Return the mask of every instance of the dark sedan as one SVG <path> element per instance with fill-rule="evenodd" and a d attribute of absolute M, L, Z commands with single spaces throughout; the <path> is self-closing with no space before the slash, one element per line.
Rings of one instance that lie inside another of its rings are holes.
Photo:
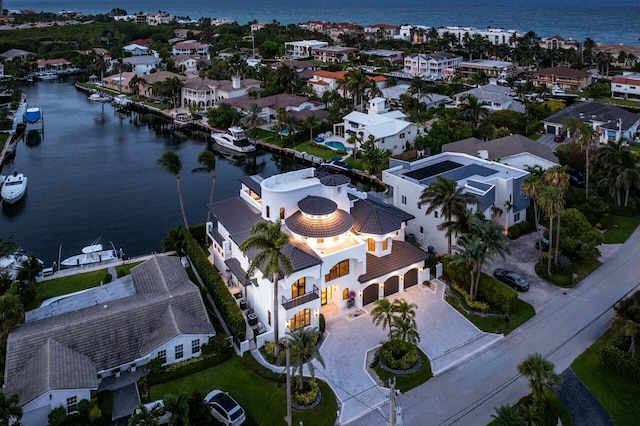
<path fill-rule="evenodd" d="M 529 285 L 527 281 L 521 276 L 517 273 L 509 270 L 501 269 L 496 269 L 494 272 L 494 277 L 499 280 L 518 291 L 528 291 Z"/>
<path fill-rule="evenodd" d="M 542 251 L 547 252 L 549 249 L 549 240 L 545 237 L 541 237 L 535 244 L 535 248 L 540 251 L 540 247 L 542 247 Z"/>

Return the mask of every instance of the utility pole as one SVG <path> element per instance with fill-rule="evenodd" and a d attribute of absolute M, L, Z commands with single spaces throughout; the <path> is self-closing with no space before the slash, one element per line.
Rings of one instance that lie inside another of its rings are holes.
<path fill-rule="evenodd" d="M 395 396 L 396 398 L 395 390 L 395 386 L 396 382 L 395 377 L 393 379 L 389 379 L 390 393 L 390 407 L 389 426 L 396 426 L 396 403 Z"/>
<path fill-rule="evenodd" d="M 286 418 L 285 418 L 287 426 L 292 426 L 291 400 L 291 389 L 290 366 L 290 342 L 287 340 L 285 340 L 286 352 L 286 387 L 287 409 Z"/>

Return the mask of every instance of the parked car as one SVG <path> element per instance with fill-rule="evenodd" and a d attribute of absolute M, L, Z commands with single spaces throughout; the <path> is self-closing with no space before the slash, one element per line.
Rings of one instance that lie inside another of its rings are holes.
<path fill-rule="evenodd" d="M 585 178 L 582 172 L 573 168 L 568 168 L 567 173 L 569 176 L 569 180 L 570 184 L 576 186 L 580 187 L 584 187 L 585 185 Z"/>
<path fill-rule="evenodd" d="M 517 273 L 509 270 L 501 269 L 496 269 L 494 272 L 494 277 L 499 280 L 518 291 L 528 291 L 529 285 L 527 281 L 521 276 Z"/>
<path fill-rule="evenodd" d="M 171 418 L 171 413 L 165 410 L 163 400 L 155 400 L 157 401 L 150 402 L 143 405 L 146 410 L 154 415 L 156 419 L 158 425 L 165 425 L 169 423 Z M 139 414 L 141 410 L 137 407 L 134 414 Z"/>
<path fill-rule="evenodd" d="M 214 390 L 205 395 L 205 401 L 213 417 L 224 425 L 227 426 L 240 426 L 245 422 L 246 418 L 245 412 L 239 404 L 226 392 L 219 390 Z"/>
<path fill-rule="evenodd" d="M 554 137 L 554 141 L 556 142 L 560 142 L 564 141 L 565 138 L 563 134 L 559 134 Z"/>
<path fill-rule="evenodd" d="M 535 243 L 535 247 L 538 251 L 542 246 L 542 251 L 547 252 L 549 249 L 549 241 L 546 237 L 542 237 Z"/>

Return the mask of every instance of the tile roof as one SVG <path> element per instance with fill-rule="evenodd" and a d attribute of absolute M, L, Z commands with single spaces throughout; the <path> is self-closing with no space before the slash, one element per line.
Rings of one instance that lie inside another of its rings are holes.
<path fill-rule="evenodd" d="M 285 224 L 290 231 L 296 234 L 312 238 L 327 238 L 339 235 L 349 231 L 353 224 L 353 217 L 343 210 L 336 210 L 334 214 L 328 219 L 312 219 L 305 216 L 299 211 L 285 219 Z"/>
<path fill-rule="evenodd" d="M 351 179 L 343 174 L 329 174 L 320 178 L 321 184 L 326 187 L 335 187 L 340 186 L 351 183 Z"/>
<path fill-rule="evenodd" d="M 285 108 L 295 106 L 293 107 L 298 107 L 304 103 L 309 103 L 319 106 L 323 104 L 308 98 L 291 94 L 279 94 L 277 95 L 273 95 L 260 98 L 252 98 L 245 96 L 222 100 L 224 102 L 236 107 L 246 109 L 252 104 L 256 104 L 260 108 L 268 107 L 272 109 Z"/>
<path fill-rule="evenodd" d="M 392 244 L 391 253 L 385 256 L 377 257 L 371 254 L 367 253 L 366 258 L 367 272 L 358 277 L 358 282 L 363 283 L 376 278 L 387 274 L 408 266 L 417 262 L 423 261 L 429 257 L 427 253 L 407 242 L 394 240 Z"/>
<path fill-rule="evenodd" d="M 178 257 L 157 256 L 132 269 L 132 277 L 137 293 L 132 296 L 58 315 L 42 320 L 32 321 L 21 325 L 10 334 L 7 343 L 7 357 L 5 370 L 6 388 L 9 393 L 18 393 L 22 405 L 51 388 L 53 382 L 43 383 L 37 376 L 68 376 L 74 385 L 93 386 L 94 381 L 88 384 L 90 368 L 95 380 L 98 371 L 108 370 L 134 361 L 179 334 L 216 334 L 209 320 L 198 288 L 191 283 Z M 63 365 L 79 370 L 70 374 Z M 57 382 L 64 383 L 64 378 L 56 378 Z M 39 366 L 60 371 L 48 371 Z"/>
<path fill-rule="evenodd" d="M 489 160 L 496 160 L 525 152 L 553 162 L 559 165 L 559 160 L 547 146 L 521 135 L 515 134 L 488 141 L 483 141 L 474 137 L 461 140 L 443 145 L 442 152 L 459 152 L 475 156 L 477 156 L 479 150 L 487 150 L 489 155 Z"/>
<path fill-rule="evenodd" d="M 238 197 L 232 198 L 213 203 L 208 205 L 209 210 L 216 218 L 228 231 L 232 237 L 236 234 L 250 231 L 254 223 L 261 219 L 260 212 L 252 208 L 248 204 Z M 236 241 L 238 245 L 245 239 L 239 242 Z"/>
<path fill-rule="evenodd" d="M 327 215 L 332 213 L 337 210 L 337 204 L 333 201 L 329 199 L 323 197 L 315 196 L 307 196 L 298 202 L 298 206 L 300 210 L 304 213 L 311 215 Z"/>
<path fill-rule="evenodd" d="M 543 120 L 543 123 L 549 123 L 556 124 L 561 126 L 564 119 L 570 117 L 582 119 L 585 122 L 602 122 L 601 127 L 614 130 L 618 128 L 618 118 L 622 119 L 622 130 L 624 131 L 630 128 L 640 120 L 638 116 L 620 107 L 614 105 L 595 102 L 578 102 L 550 116 Z"/>
<path fill-rule="evenodd" d="M 375 199 L 373 196 L 366 199 L 360 199 L 356 201 L 351 209 L 351 214 L 354 219 L 353 228 L 356 232 L 377 235 L 384 235 L 399 230 L 403 222 L 416 218 L 414 216 L 396 207 Z"/>
<path fill-rule="evenodd" d="M 585 71 L 570 68 L 566 67 L 550 67 L 548 68 L 544 68 L 534 72 L 534 77 L 545 75 L 551 75 L 561 77 L 586 78 L 590 76 L 590 73 Z"/>
<path fill-rule="evenodd" d="M 239 178 L 240 182 L 246 186 L 253 192 L 259 196 L 263 195 L 262 194 L 261 191 L 261 187 L 260 183 L 257 179 L 263 180 L 264 179 L 260 176 L 256 175 L 252 176 L 246 176 Z"/>

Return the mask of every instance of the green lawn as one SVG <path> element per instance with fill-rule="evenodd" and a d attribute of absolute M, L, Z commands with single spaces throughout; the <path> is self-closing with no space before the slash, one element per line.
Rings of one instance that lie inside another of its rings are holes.
<path fill-rule="evenodd" d="M 205 394 L 214 389 L 221 389 L 230 393 L 253 419 L 260 425 L 276 425 L 283 424 L 283 419 L 286 413 L 286 405 L 285 386 L 262 378 L 253 373 L 246 365 L 242 358 L 235 356 L 226 362 L 193 375 L 170 382 L 154 386 L 150 389 L 150 400 L 162 399 L 165 395 L 170 393 L 176 395 L 182 392 L 193 393 L 197 391 Z M 305 426 L 332 426 L 336 420 L 337 404 L 334 394 L 326 383 L 319 381 L 320 386 L 323 397 L 321 404 L 313 410 L 302 412 L 293 409 L 293 424 L 297 425 L 303 422 Z"/>
<path fill-rule="evenodd" d="M 123 265 L 116 267 L 116 272 L 120 275 L 121 275 L 121 271 L 123 271 L 125 275 L 129 275 L 132 268 L 142 263 L 142 261 L 138 262 L 136 262 Z M 116 278 L 115 276 L 114 279 Z"/>
<path fill-rule="evenodd" d="M 559 287 L 568 288 L 572 288 L 601 265 L 601 262 L 596 259 L 589 259 L 591 260 L 574 261 L 574 271 L 577 276 L 576 280 L 574 283 L 571 275 L 565 275 L 556 273 L 552 273 L 550 277 L 546 273 L 547 264 L 546 262 L 542 265 L 539 263 L 535 265 L 535 270 L 538 276 L 547 281 Z"/>
<path fill-rule="evenodd" d="M 391 373 L 379 366 L 375 366 L 375 371 L 379 378 L 387 385 L 389 378 L 396 377 L 396 388 L 402 392 L 405 392 L 414 388 L 427 381 L 433 377 L 429 359 L 419 348 L 418 351 L 422 359 L 422 367 L 416 373 L 405 375 L 395 375 Z"/>
<path fill-rule="evenodd" d="M 25 311 L 32 310 L 39 306 L 45 300 L 54 297 L 94 287 L 100 284 L 103 280 L 107 272 L 106 268 L 96 271 L 73 275 L 40 282 L 35 285 L 36 295 L 32 303 L 25 307 Z"/>
<path fill-rule="evenodd" d="M 9 136 L 7 133 L 0 133 L 0 152 L 3 148 L 5 143 Z"/>
<path fill-rule="evenodd" d="M 452 297 L 447 297 L 448 302 L 482 331 L 494 333 L 500 333 L 506 335 L 524 323 L 535 315 L 535 309 L 530 304 L 518 299 L 514 308 L 510 316 L 509 322 L 506 322 L 504 318 L 500 317 L 485 317 L 468 314 L 460 308 L 456 299 Z"/>
<path fill-rule="evenodd" d="M 599 98 L 594 98 L 594 102 L 599 102 L 607 104 L 611 104 L 628 107 L 635 108 L 640 108 L 640 102 L 631 100 L 620 99 L 608 97 L 601 97 Z"/>
<path fill-rule="evenodd" d="M 614 337 L 611 329 L 583 353 L 572 363 L 571 368 L 590 390 L 602 405 L 617 426 L 627 426 L 637 425 L 640 418 L 640 384 L 636 383 L 612 370 L 601 365 L 600 360 L 600 349 Z"/>
<path fill-rule="evenodd" d="M 305 152 L 307 153 L 323 159 L 328 160 L 337 156 L 341 156 L 342 155 L 328 148 L 323 145 L 317 145 L 319 144 L 311 145 L 308 141 L 298 144 L 295 149 L 299 152 Z"/>
<path fill-rule="evenodd" d="M 610 215 L 610 225 L 604 233 L 604 244 L 617 244 L 624 243 L 635 230 L 640 223 L 640 219 L 639 218 Z M 614 222 L 617 226 L 613 226 Z"/>

